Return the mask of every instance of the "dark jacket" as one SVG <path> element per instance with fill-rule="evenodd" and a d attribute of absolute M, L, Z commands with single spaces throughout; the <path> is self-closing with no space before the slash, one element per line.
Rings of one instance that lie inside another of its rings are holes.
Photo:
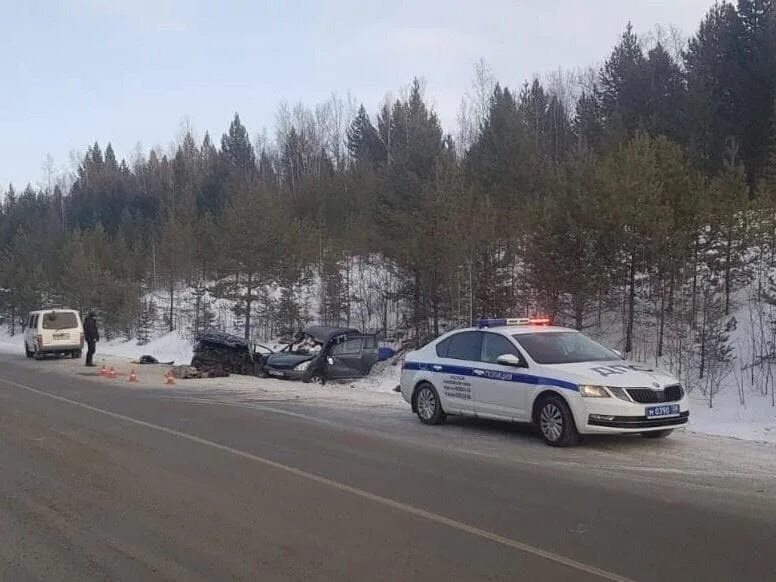
<path fill-rule="evenodd" d="M 99 332 L 97 326 L 96 318 L 92 316 L 87 316 L 83 323 L 85 340 L 88 342 L 95 341 L 99 341 Z"/>

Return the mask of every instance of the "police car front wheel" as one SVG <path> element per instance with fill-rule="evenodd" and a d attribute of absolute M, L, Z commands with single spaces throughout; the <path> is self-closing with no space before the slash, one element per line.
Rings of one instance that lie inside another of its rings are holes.
<path fill-rule="evenodd" d="M 579 438 L 572 414 L 566 403 L 559 396 L 548 396 L 541 403 L 538 410 L 537 419 L 538 425 L 544 439 L 548 445 L 561 447 L 575 445 Z"/>
<path fill-rule="evenodd" d="M 446 416 L 442 408 L 438 394 L 434 387 L 429 384 L 423 384 L 418 387 L 416 394 L 416 407 L 418 418 L 425 424 L 434 425 L 444 422 Z"/>

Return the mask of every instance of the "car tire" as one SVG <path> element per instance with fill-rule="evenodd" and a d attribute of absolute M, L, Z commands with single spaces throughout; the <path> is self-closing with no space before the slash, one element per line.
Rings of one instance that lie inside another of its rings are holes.
<path fill-rule="evenodd" d="M 543 399 L 538 408 L 536 421 L 545 443 L 551 446 L 560 447 L 572 446 L 578 443 L 579 436 L 572 413 L 564 399 L 556 395 L 550 395 Z"/>
<path fill-rule="evenodd" d="M 422 423 L 429 425 L 435 425 L 442 424 L 446 419 L 446 415 L 442 407 L 438 393 L 431 383 L 422 383 L 417 388 L 415 394 L 415 406 L 418 417 Z"/>
<path fill-rule="evenodd" d="M 29 350 L 28 346 L 27 345 L 25 341 L 25 354 L 27 358 L 32 358 L 33 356 L 33 351 Z"/>
<path fill-rule="evenodd" d="M 643 437 L 651 439 L 660 439 L 665 438 L 672 434 L 673 429 L 664 429 L 666 430 L 651 431 L 640 433 Z"/>
<path fill-rule="evenodd" d="M 322 386 L 326 384 L 326 378 L 324 374 L 320 372 L 315 372 L 308 377 L 305 381 L 307 383 L 311 383 Z"/>

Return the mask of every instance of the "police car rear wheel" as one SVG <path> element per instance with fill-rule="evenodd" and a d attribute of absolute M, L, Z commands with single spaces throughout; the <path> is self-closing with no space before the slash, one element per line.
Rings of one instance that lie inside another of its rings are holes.
<path fill-rule="evenodd" d="M 442 409 L 439 397 L 434 387 L 429 384 L 423 384 L 418 389 L 416 396 L 416 404 L 417 414 L 420 420 L 425 424 L 433 425 L 442 423 L 445 418 L 445 414 Z"/>
<path fill-rule="evenodd" d="M 542 403 L 539 408 L 538 419 L 539 428 L 546 443 L 550 445 L 559 447 L 570 446 L 577 443 L 579 437 L 574 422 L 573 417 L 567 405 L 560 397 L 554 396 L 549 396 Z"/>

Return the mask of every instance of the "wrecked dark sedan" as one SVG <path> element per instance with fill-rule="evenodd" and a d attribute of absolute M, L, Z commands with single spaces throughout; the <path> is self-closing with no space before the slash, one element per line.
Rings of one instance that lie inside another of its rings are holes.
<path fill-rule="evenodd" d="M 270 376 L 323 384 L 329 380 L 367 376 L 378 358 L 377 342 L 374 335 L 366 335 L 352 328 L 313 326 L 307 328 L 297 335 L 294 341 L 278 352 L 271 354 L 266 358 L 264 370 Z"/>
<path fill-rule="evenodd" d="M 222 372 L 249 375 L 262 375 L 264 359 L 270 350 L 262 346 L 254 345 L 240 337 L 220 331 L 211 330 L 199 336 L 195 345 L 191 365 L 201 371 L 222 370 Z"/>

